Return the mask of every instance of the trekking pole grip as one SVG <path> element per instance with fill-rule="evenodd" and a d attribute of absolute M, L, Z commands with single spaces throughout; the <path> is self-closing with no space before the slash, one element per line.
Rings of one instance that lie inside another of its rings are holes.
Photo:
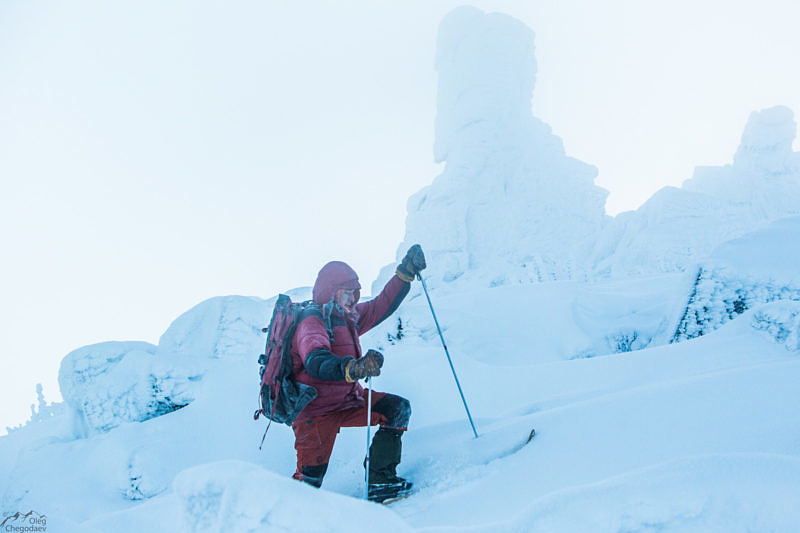
<path fill-rule="evenodd" d="M 459 381 L 440 327 L 424 280 L 418 271 L 417 277 L 421 282 L 427 300 L 442 344 L 445 352 L 453 375 L 468 417 L 474 435 L 476 439 L 479 437 L 469 410 Z"/>

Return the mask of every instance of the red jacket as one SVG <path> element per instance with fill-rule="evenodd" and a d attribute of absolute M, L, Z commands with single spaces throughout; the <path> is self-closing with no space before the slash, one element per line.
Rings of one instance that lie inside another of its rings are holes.
<path fill-rule="evenodd" d="M 359 358 L 363 355 L 358 337 L 383 321 L 395 311 L 409 291 L 410 283 L 405 282 L 395 275 L 389 281 L 379 295 L 370 301 L 356 304 L 354 314 L 343 313 L 335 309 L 331 315 L 333 339 L 332 343 L 323 321 L 317 315 L 308 316 L 298 325 L 292 341 L 293 372 L 297 381 L 315 387 L 319 395 L 299 414 L 298 419 L 304 419 L 354 407 L 363 407 L 366 402 L 363 387 L 357 382 L 347 382 L 339 369 L 328 377 L 335 377 L 335 381 L 313 378 L 306 370 L 306 359 L 311 354 L 322 354 L 336 367 L 344 368 L 345 361 L 351 358 Z M 358 301 L 360 287 L 357 274 L 343 262 L 330 262 L 321 270 L 314 286 L 313 295 L 315 303 L 322 305 L 329 304 L 336 291 L 341 288 L 355 290 Z"/>

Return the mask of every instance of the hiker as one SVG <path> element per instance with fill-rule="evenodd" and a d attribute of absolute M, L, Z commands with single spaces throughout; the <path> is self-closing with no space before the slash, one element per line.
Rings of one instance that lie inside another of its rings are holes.
<path fill-rule="evenodd" d="M 357 380 L 379 375 L 383 362 L 383 355 L 374 349 L 362 354 L 359 337 L 389 317 L 398 307 L 410 289 L 410 284 L 418 273 L 426 267 L 425 258 L 420 246 L 416 244 L 411 247 L 391 278 L 378 296 L 367 302 L 358 303 L 361 288 L 356 272 L 344 262 L 330 261 L 319 272 L 313 290 L 313 302 L 321 306 L 331 304 L 331 335 L 318 315 L 307 316 L 298 325 L 291 344 L 293 371 L 297 382 L 313 386 L 319 394 L 301 412 L 292 424 L 297 455 L 297 469 L 293 477 L 319 488 L 327 469 L 337 433 L 341 427 L 359 427 L 367 425 L 367 394 Z M 401 459 L 401 438 L 407 427 L 411 411 L 409 400 L 396 395 L 372 391 L 371 425 L 380 425 L 370 445 L 369 481 L 368 498 L 378 501 L 409 492 L 412 483 L 396 475 L 396 468 Z"/>

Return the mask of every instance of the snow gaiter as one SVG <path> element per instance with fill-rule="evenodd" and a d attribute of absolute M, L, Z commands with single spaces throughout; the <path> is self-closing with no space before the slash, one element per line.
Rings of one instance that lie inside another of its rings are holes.
<path fill-rule="evenodd" d="M 402 447 L 401 438 L 404 431 L 382 427 L 376 433 L 372 441 L 370 448 L 370 469 L 369 476 L 370 484 L 377 483 L 387 483 L 396 481 L 397 477 L 396 472 L 396 467 L 400 463 Z"/>

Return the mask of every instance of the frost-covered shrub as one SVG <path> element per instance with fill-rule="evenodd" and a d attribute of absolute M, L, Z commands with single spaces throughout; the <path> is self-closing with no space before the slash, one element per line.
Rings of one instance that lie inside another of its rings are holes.
<path fill-rule="evenodd" d="M 762 331 L 777 343 L 782 344 L 789 350 L 795 352 L 800 351 L 800 302 L 776 302 L 765 306 L 755 312 L 753 316 L 752 325 L 754 329 Z"/>
<path fill-rule="evenodd" d="M 12 427 L 6 426 L 7 433 L 18 431 L 29 424 L 47 423 L 60 416 L 65 413 L 65 406 L 63 402 L 54 402 L 48 403 L 45 399 L 42 385 L 37 383 L 35 388 L 37 396 L 37 404 L 30 404 L 31 414 L 31 418 L 25 423 Z"/>
<path fill-rule="evenodd" d="M 161 493 L 167 489 L 170 480 L 166 470 L 160 464 L 161 459 L 157 448 L 151 447 L 146 448 L 142 447 L 132 451 L 128 459 L 126 471 L 127 483 L 122 488 L 123 496 L 130 500 L 142 500 L 151 498 Z"/>
<path fill-rule="evenodd" d="M 676 342 L 701 336 L 720 327 L 727 322 L 755 306 L 779 300 L 789 300 L 800 301 L 800 288 L 785 282 L 778 282 L 772 279 L 740 274 L 731 268 L 710 266 L 699 268 L 693 292 L 672 341 Z"/>
<path fill-rule="evenodd" d="M 607 337 L 606 338 L 609 347 L 614 353 L 627 352 L 643 349 L 649 345 L 651 338 L 641 339 L 639 333 L 635 331 L 621 331 Z"/>

